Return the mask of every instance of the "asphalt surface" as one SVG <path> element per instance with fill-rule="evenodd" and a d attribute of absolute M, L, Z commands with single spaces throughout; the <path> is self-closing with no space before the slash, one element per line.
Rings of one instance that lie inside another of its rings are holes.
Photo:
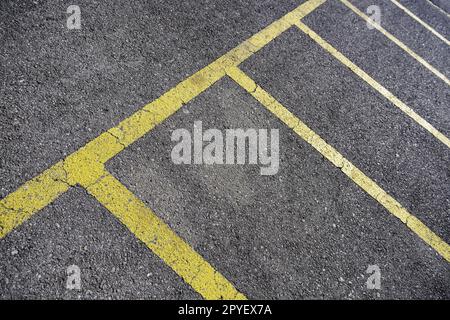
<path fill-rule="evenodd" d="M 450 264 L 428 245 L 230 79 L 225 77 L 187 104 L 182 109 L 107 163 L 107 169 L 233 284 L 250 299 L 384 299 L 450 299 Z M 6 196 L 30 179 L 113 126 L 292 9 L 303 1 L 77 1 L 82 11 L 82 30 L 66 29 L 67 1 L 7 1 L 0 2 L 0 199 Z M 450 244 L 450 150 L 299 30 L 293 26 L 241 65 L 241 69 L 441 237 Z M 201 299 L 199 295 L 82 188 L 73 188 L 0 240 L 0 298 Z M 450 136 L 450 91 L 447 85 L 376 30 L 369 30 L 363 21 L 338 1 L 330 0 L 301 20 L 444 134 Z M 275 176 L 261 176 L 257 165 L 174 165 L 170 156 L 174 143 L 170 140 L 173 130 L 183 128 L 192 131 L 194 121 L 202 121 L 204 129 L 253 128 L 280 129 L 280 170 Z M 388 0 L 353 1 L 363 11 L 372 4 L 381 6 L 381 25 L 442 73 L 450 78 L 450 48 Z M 399 1 L 449 40 L 450 26 L 444 1 Z M 66 290 L 66 268 L 73 263 L 81 268 L 82 290 Z M 368 265 L 379 265 L 381 272 L 381 290 L 369 290 L 366 286 Z"/>

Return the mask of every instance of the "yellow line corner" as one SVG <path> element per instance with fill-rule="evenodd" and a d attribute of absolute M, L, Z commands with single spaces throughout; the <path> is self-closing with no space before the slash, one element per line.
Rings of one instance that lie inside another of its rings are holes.
<path fill-rule="evenodd" d="M 337 167 L 362 189 L 402 222 L 448 262 L 450 262 L 450 246 L 434 233 L 424 224 L 418 219 L 407 211 L 401 204 L 386 192 L 374 181 L 367 176 L 312 130 L 304 123 L 287 109 L 273 97 L 259 86 L 247 75 L 237 67 L 232 67 L 227 70 L 227 75 L 248 92 L 259 102 L 279 119 L 289 127 L 300 137 L 308 143 L 327 159 Z"/>

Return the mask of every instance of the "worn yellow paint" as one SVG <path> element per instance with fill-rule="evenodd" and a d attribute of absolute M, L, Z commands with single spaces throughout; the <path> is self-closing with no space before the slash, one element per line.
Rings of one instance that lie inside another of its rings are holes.
<path fill-rule="evenodd" d="M 225 69 L 232 66 L 237 66 L 294 24 L 298 20 L 302 18 L 314 10 L 327 0 L 309 0 L 288 13 L 219 58 L 183 81 L 114 127 L 103 133 L 38 176 L 23 185 L 0 201 L 0 238 L 4 237 L 31 216 L 49 204 L 72 186 L 78 185 L 88 190 L 116 216 L 140 239 L 169 265 L 188 283 L 204 297 L 209 299 L 245 299 L 220 273 L 215 270 L 199 255 L 174 233 L 148 208 L 121 184 L 105 171 L 104 164 L 128 146 L 140 138 L 177 111 L 184 105 L 207 89 L 225 75 Z"/>
<path fill-rule="evenodd" d="M 106 172 L 100 180 L 86 189 L 91 194 L 117 218 L 139 239 L 143 242 L 194 289 L 206 299 L 245 299 L 244 295 L 238 292 L 232 284 L 219 273 L 184 241 L 169 228 L 160 218 L 113 176 Z"/>
<path fill-rule="evenodd" d="M 403 50 L 420 63 L 431 72 L 436 76 L 442 80 L 448 85 L 450 85 L 450 80 L 443 74 L 431 65 L 402 42 L 378 24 L 371 19 L 348 1 L 346 0 L 339 0 L 360 17 L 373 26 L 385 36 Z"/>
<path fill-rule="evenodd" d="M 392 103 L 440 141 L 450 148 L 450 139 L 440 132 L 424 119 L 384 87 L 351 61 L 302 22 L 298 21 L 296 25 L 300 30 L 304 32 L 324 49 L 343 64 L 381 94 Z"/>
<path fill-rule="evenodd" d="M 241 86 L 265 107 L 326 158 L 338 168 L 393 215 L 399 219 L 446 260 L 450 263 L 450 246 L 434 233 L 424 224 L 418 219 L 407 211 L 401 204 L 381 188 L 376 182 L 371 179 L 344 157 L 334 148 L 325 141 L 298 118 L 282 105 L 273 97 L 259 86 L 248 76 L 237 67 L 232 67 L 227 70 L 227 74 L 237 83 Z"/>
<path fill-rule="evenodd" d="M 117 126 L 108 131 L 120 140 L 118 141 L 125 146 L 129 145 L 144 135 L 155 126 L 163 121 L 184 105 L 222 78 L 225 74 L 225 69 L 231 66 L 237 66 L 266 45 L 299 20 L 314 10 L 319 6 L 325 2 L 325 0 L 311 0 L 304 3 L 278 20 L 268 26 L 210 64 L 186 79 L 154 101 L 147 105 L 142 109 L 123 121 Z"/>
<path fill-rule="evenodd" d="M 309 0 L 288 13 L 219 58 L 183 81 L 152 102 L 148 104 L 120 123 L 97 137 L 59 163 L 47 170 L 52 173 L 64 169 L 66 174 L 64 182 L 54 183 L 55 186 L 64 186 L 77 184 L 86 187 L 96 182 L 103 172 L 103 164 L 119 153 L 126 147 L 140 138 L 173 114 L 183 106 L 219 80 L 225 75 L 225 69 L 231 66 L 237 66 L 294 24 L 298 20 L 304 17 L 327 0 Z M 38 176 L 21 187 L 0 201 L 0 232 L 0 239 L 36 212 L 46 206 L 63 192 L 59 192 L 55 197 L 54 188 Z M 33 191 L 27 191 L 26 201 L 15 202 L 13 210 L 9 210 L 9 203 L 14 199 L 21 198 L 31 182 L 34 187 Z"/>
<path fill-rule="evenodd" d="M 0 238 L 2 238 L 7 234 L 15 227 L 30 217 L 35 212 L 42 209 L 64 192 L 68 190 L 69 186 L 65 181 L 67 177 L 61 161 L 51 168 L 45 171 L 36 177 L 22 185 L 19 189 L 5 197 L 0 203 Z"/>
<path fill-rule="evenodd" d="M 389 0 L 412 18 L 441 40 L 448 45 L 450 45 L 450 41 L 448 40 L 442 35 L 433 28 L 418 17 L 408 9 L 396 0 Z"/>

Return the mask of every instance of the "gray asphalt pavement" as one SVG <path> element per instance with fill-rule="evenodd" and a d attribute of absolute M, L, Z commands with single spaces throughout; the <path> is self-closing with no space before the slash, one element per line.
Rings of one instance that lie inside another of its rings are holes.
<path fill-rule="evenodd" d="M 166 222 L 168 226 L 249 299 L 450 299 L 450 263 L 270 112 L 230 78 L 224 77 L 106 164 L 106 169 Z M 83 24 L 80 30 L 66 29 L 66 8 L 73 2 L 50 0 L 0 1 L 0 200 L 19 187 L 127 117 L 305 1 L 241 1 L 77 0 Z M 239 66 L 257 83 L 404 206 L 446 243 L 450 242 L 450 149 L 301 31 L 293 26 Z M 75 186 L 0 240 L 0 299 L 22 298 L 29 299 L 202 299 L 199 294 L 83 188 Z M 367 28 L 366 22 L 337 0 L 329 0 L 301 20 L 446 136 L 450 137 L 450 87 L 377 30 Z M 204 130 L 239 128 L 279 129 L 280 168 L 276 175 L 262 176 L 258 165 L 175 165 L 171 158 L 173 130 L 183 128 L 192 131 L 195 121 L 202 121 Z M 381 25 L 444 75 L 450 78 L 450 47 L 389 0 L 352 1 L 363 13 L 370 4 L 381 7 Z M 448 40 L 450 36 L 450 19 L 444 1 L 398 1 Z M 81 290 L 66 289 L 66 268 L 75 264 L 81 269 Z M 369 265 L 378 265 L 381 275 L 381 289 L 368 289 Z"/>

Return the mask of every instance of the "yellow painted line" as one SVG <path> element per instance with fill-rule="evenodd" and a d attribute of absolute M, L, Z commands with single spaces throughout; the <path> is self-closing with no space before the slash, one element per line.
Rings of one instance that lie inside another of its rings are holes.
<path fill-rule="evenodd" d="M 402 42 L 371 19 L 348 1 L 346 0 L 339 0 L 355 13 L 373 26 L 390 40 L 393 42 L 412 57 L 420 63 L 430 71 L 436 76 L 442 80 L 448 85 L 450 85 L 450 80 L 444 75 L 439 71 L 427 62 L 424 59 L 414 52 Z"/>
<path fill-rule="evenodd" d="M 232 66 L 237 66 L 289 28 L 297 21 L 313 11 L 327 0 L 309 0 L 288 13 L 219 58 L 183 81 L 114 127 L 100 135 L 78 150 L 0 200 L 0 240 L 35 213 L 44 208 L 72 186 L 79 185 L 89 191 L 140 239 L 188 283 L 204 297 L 210 299 L 245 299 L 221 274 L 216 271 L 199 255 L 174 233 L 148 208 L 104 169 L 104 164 L 129 145 L 136 141 L 173 114 L 185 104 L 206 90 L 225 75 L 225 69 Z"/>
<path fill-rule="evenodd" d="M 427 0 L 427 4 L 433 7 L 439 11 L 439 12 L 443 14 L 448 18 L 450 18 L 450 14 L 448 13 L 443 9 L 431 1 L 429 0 Z"/>
<path fill-rule="evenodd" d="M 5 197 L 0 203 L 0 238 L 2 238 L 7 234 L 15 227 L 30 217 L 34 213 L 40 210 L 46 206 L 60 195 L 69 189 L 69 185 L 65 182 L 66 176 L 61 161 L 38 176 L 27 182 L 14 192 Z"/>
<path fill-rule="evenodd" d="M 225 75 L 225 69 L 231 66 L 237 66 L 289 28 L 297 21 L 312 12 L 327 0 L 309 0 L 299 6 L 271 24 L 219 58 L 183 81 L 129 117 L 91 141 L 59 163 L 49 169 L 51 173 L 60 171 L 62 165 L 67 174 L 65 182 L 54 183 L 51 187 L 41 175 L 27 182 L 17 190 L 0 201 L 0 239 L 6 236 L 11 230 L 19 225 L 33 214 L 45 207 L 62 193 L 54 192 L 67 184 L 74 185 L 78 184 L 85 187 L 97 182 L 103 171 L 103 164 L 115 156 L 126 147 L 140 138 L 173 114 L 192 99 L 210 87 Z M 10 210 L 10 202 L 14 202 L 14 210 Z M 30 185 L 34 186 L 33 190 L 28 190 Z M 23 199 L 17 202 L 13 199 Z"/>
<path fill-rule="evenodd" d="M 429 31 L 435 35 L 437 37 L 448 45 L 450 45 L 450 41 L 448 40 L 442 35 L 433 28 L 418 17 L 396 0 L 389 0 L 412 18 L 419 23 Z"/>
<path fill-rule="evenodd" d="M 352 71 L 387 99 L 436 138 L 450 148 L 450 139 L 440 132 L 424 119 L 389 91 L 346 57 L 302 22 L 298 21 L 296 25 L 299 29 L 305 33 L 329 53 Z"/>
<path fill-rule="evenodd" d="M 310 13 L 327 0 L 309 0 L 284 16 L 271 24 L 204 68 L 200 70 L 154 101 L 122 122 L 116 127 L 109 130 L 110 133 L 119 138 L 119 142 L 126 146 L 132 143 L 141 137 L 149 131 L 156 125 L 160 123 L 174 113 L 185 104 L 211 86 L 225 75 L 225 69 L 231 66 L 237 66 L 247 59 L 289 28 L 296 22 Z"/>
<path fill-rule="evenodd" d="M 265 107 L 289 127 L 299 136 L 312 146 L 322 155 L 337 167 L 361 188 L 385 208 L 393 215 L 399 219 L 409 228 L 446 260 L 450 263 L 450 246 L 418 219 L 407 211 L 402 205 L 386 192 L 374 181 L 367 176 L 317 134 L 298 118 L 282 105 L 273 97 L 259 86 L 248 76 L 237 67 L 232 67 L 227 70 L 227 74 Z"/>
<path fill-rule="evenodd" d="M 206 299 L 240 299 L 247 299 L 244 295 L 237 291 L 233 285 L 207 262 L 185 242 L 177 235 L 151 210 L 122 184 L 106 171 L 100 180 L 86 189 L 91 194 L 117 218 L 140 240 L 169 266 L 193 288 Z"/>

